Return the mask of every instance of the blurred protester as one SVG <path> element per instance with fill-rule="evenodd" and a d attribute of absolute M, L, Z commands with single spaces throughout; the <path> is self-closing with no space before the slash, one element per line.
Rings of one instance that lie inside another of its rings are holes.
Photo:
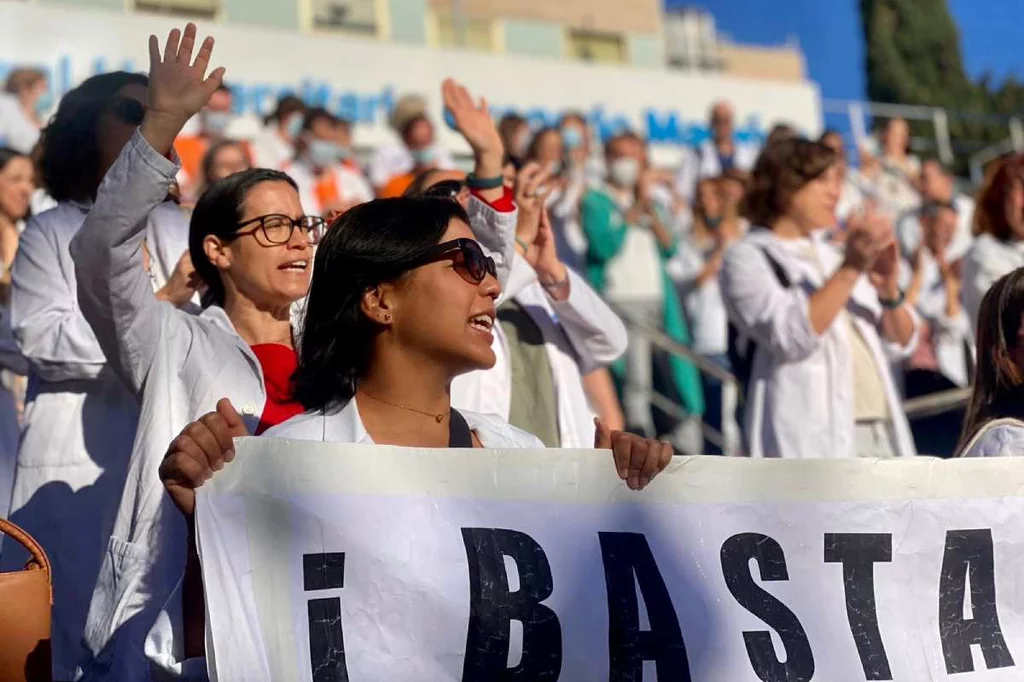
<path fill-rule="evenodd" d="M 502 143 L 506 153 L 516 166 L 516 172 L 525 163 L 527 152 L 531 142 L 531 130 L 528 121 L 517 113 L 508 113 L 501 118 L 498 125 L 498 129 L 502 139 Z"/>
<path fill-rule="evenodd" d="M 691 230 L 681 242 L 674 272 L 691 329 L 694 351 L 726 371 L 731 371 L 728 353 L 728 319 L 718 283 L 718 276 L 726 249 L 743 236 L 749 227 L 747 221 L 738 214 L 744 186 L 738 180 L 723 176 L 718 179 L 704 179 L 698 183 Z M 732 391 L 727 396 L 730 404 L 723 406 L 723 383 L 703 372 L 701 376 L 705 402 L 705 422 L 723 434 L 731 452 L 738 447 L 738 427 L 735 420 L 735 411 L 738 398 Z M 718 446 L 706 440 L 704 447 L 705 454 L 719 454 L 722 450 Z M 735 186 L 741 187 L 737 196 Z"/>
<path fill-rule="evenodd" d="M 615 135 L 606 145 L 608 176 L 606 184 L 588 190 L 582 199 L 581 224 L 587 240 L 586 269 L 591 282 L 613 305 L 629 312 L 639 322 L 663 331 L 678 343 L 690 345 L 689 331 L 673 286 L 665 271 L 665 262 L 675 254 L 676 242 L 650 195 L 650 183 L 645 174 L 647 164 L 645 142 L 632 132 Z M 627 425 L 650 435 L 655 434 L 651 403 L 653 388 L 653 355 L 651 341 L 640 334 L 631 334 L 625 360 L 623 402 Z M 686 411 L 696 420 L 705 412 L 699 376 L 691 363 L 673 355 L 670 360 L 673 385 Z"/>
<path fill-rule="evenodd" d="M 212 144 L 227 137 L 229 128 L 234 118 L 233 109 L 233 94 L 229 87 L 221 85 L 204 109 L 198 113 L 196 121 L 198 128 L 196 133 L 183 135 L 175 141 L 175 150 L 181 162 L 181 170 L 178 179 L 183 195 L 193 201 L 198 195 L 200 179 L 200 168 L 203 158 Z"/>
<path fill-rule="evenodd" d="M 516 254 L 509 280 L 498 306 L 492 347 L 497 361 L 490 369 L 462 374 L 451 383 L 452 406 L 495 415 L 540 438 L 546 447 L 584 448 L 593 445 L 594 415 L 583 382 L 583 375 L 615 361 L 626 349 L 626 330 L 620 320 L 582 278 L 567 268 L 556 252 L 552 226 L 546 214 L 544 186 L 550 174 L 538 163 L 528 163 L 519 174 L 516 187 L 516 204 L 519 210 L 516 232 Z"/>
<path fill-rule="evenodd" d="M 236 173 L 249 170 L 252 166 L 246 146 L 238 141 L 225 139 L 214 143 L 208 150 L 202 161 L 201 168 L 201 190 L 200 194 L 213 184 Z"/>
<path fill-rule="evenodd" d="M 354 169 L 345 164 L 351 157 L 351 148 L 340 144 L 339 124 L 336 118 L 324 109 L 317 108 L 307 111 L 297 143 L 297 157 L 283 168 L 297 183 L 302 206 L 310 214 L 324 216 L 341 213 L 350 208 L 373 198 L 372 190 L 358 169 Z"/>
<path fill-rule="evenodd" d="M 867 208 L 866 199 L 857 181 L 857 174 L 850 171 L 844 140 L 841 134 L 835 130 L 827 130 L 819 139 L 820 143 L 832 150 L 836 156 L 837 171 L 840 177 L 840 195 L 836 210 L 838 232 L 843 233 L 841 240 L 846 236 L 842 229 L 853 215 L 863 213 Z"/>
<path fill-rule="evenodd" d="M 372 186 L 380 197 L 392 197 L 402 195 L 417 175 L 432 168 L 451 169 L 456 166 L 449 152 L 436 144 L 434 124 L 428 116 L 425 98 L 418 95 L 406 95 L 398 100 L 389 118 L 390 127 L 400 136 L 401 145 L 384 146 L 376 150 L 369 166 L 369 178 Z"/>
<path fill-rule="evenodd" d="M 881 133 L 877 151 L 871 149 L 869 145 L 860 151 L 862 167 L 867 166 L 864 175 L 870 185 L 869 192 L 877 198 L 879 212 L 894 221 L 909 211 L 916 209 L 920 204 L 919 188 L 921 168 L 919 159 L 910 153 L 910 129 L 906 119 L 894 118 L 887 122 Z"/>
<path fill-rule="evenodd" d="M 602 183 L 606 171 L 600 148 L 592 143 L 593 137 L 590 126 L 584 115 L 579 112 L 571 111 L 562 115 L 558 125 L 562 138 L 565 151 L 565 163 L 568 176 L 572 181 L 579 181 L 586 185 Z"/>
<path fill-rule="evenodd" d="M 851 228 L 843 257 L 826 242 L 821 227 L 835 224 L 835 209 L 839 196 L 839 170 L 835 153 L 823 145 L 797 138 L 766 147 L 755 168 L 747 196 L 745 214 L 755 228 L 726 252 L 720 276 L 723 299 L 737 336 L 730 340 L 734 371 L 747 381 L 745 423 L 749 454 L 755 457 L 821 458 L 914 456 L 914 444 L 890 370 L 890 356 L 909 356 L 916 344 L 917 322 L 899 287 L 898 248 L 888 223 L 873 215 Z M 740 357 L 748 366 L 738 367 Z"/>
<path fill-rule="evenodd" d="M 19 237 L 30 209 L 30 200 L 35 186 L 33 163 L 29 157 L 11 149 L 0 147 L 0 262 L 0 346 L 0 518 L 8 518 L 18 454 L 20 404 L 23 399 L 23 378 L 28 372 L 27 361 L 21 353 L 14 338 L 10 323 L 10 270 L 17 250 Z"/>
<path fill-rule="evenodd" d="M 559 258 L 575 271 L 583 272 L 583 255 L 586 249 L 586 242 L 579 220 L 579 205 L 586 187 L 582 165 L 575 171 L 566 164 L 572 153 L 564 145 L 560 128 L 549 127 L 538 131 L 531 141 L 525 158 L 526 162 L 538 164 L 548 174 L 549 180 L 546 185 L 546 202 L 556 241 L 555 246 Z"/>
<path fill-rule="evenodd" d="M 904 255 L 909 256 L 916 253 L 922 242 L 922 224 L 924 211 L 934 205 L 947 206 L 956 214 L 956 228 L 947 246 L 946 258 L 951 264 L 960 261 L 968 252 L 973 241 L 972 229 L 974 218 L 975 203 L 973 199 L 956 191 L 954 174 L 936 159 L 928 159 L 922 165 L 920 179 L 922 207 L 902 217 L 897 225 L 897 234 Z"/>
<path fill-rule="evenodd" d="M 909 399 L 969 385 L 974 354 L 973 335 L 968 317 L 961 302 L 962 282 L 959 265 L 950 261 L 948 254 L 958 228 L 957 213 L 953 205 L 930 202 L 920 211 L 920 225 L 923 232 L 923 242 L 910 261 L 904 263 L 901 274 L 901 283 L 905 289 L 907 303 L 915 307 L 921 320 L 917 349 L 904 363 L 904 397 Z M 953 411 L 915 419 L 912 428 L 918 451 L 932 455 L 949 456 L 958 438 L 962 422 Z"/>
<path fill-rule="evenodd" d="M 978 193 L 974 219 L 974 241 L 964 261 L 963 272 L 964 285 L 962 297 L 973 328 L 977 328 L 979 311 L 982 299 L 993 283 L 1002 276 L 1024 265 L 1024 155 L 1013 155 L 1001 160 L 989 174 Z"/>
<path fill-rule="evenodd" d="M 147 100 L 147 76 L 117 72 L 91 77 L 63 98 L 42 138 L 42 179 L 59 206 L 31 219 L 21 237 L 12 273 L 12 324 L 17 341 L 31 368 L 10 518 L 31 533 L 45 549 L 52 563 L 54 596 L 52 650 L 54 679 L 72 679 L 79 659 L 87 609 L 124 484 L 138 417 L 138 403 L 109 367 L 106 357 L 79 307 L 77 270 L 70 255 L 70 242 L 82 226 L 103 177 L 143 119 Z M 145 278 L 147 295 L 185 304 L 191 294 L 185 285 L 191 268 L 183 268 L 179 260 L 187 247 L 187 223 L 178 206 L 165 200 L 166 190 L 140 228 L 152 241 L 152 273 Z M 19 552 L 5 550 L 0 570 L 11 570 L 24 562 Z"/>
<path fill-rule="evenodd" d="M 676 181 L 675 191 L 688 201 L 692 201 L 696 188 L 696 184 L 700 179 L 719 176 L 730 169 L 735 168 L 748 172 L 754 165 L 760 150 L 758 145 L 738 141 L 735 137 L 734 111 L 732 105 L 725 101 L 718 101 L 711 108 L 709 125 L 711 132 L 711 139 L 703 141 L 698 148 L 689 152 L 684 160 Z"/>
<path fill-rule="evenodd" d="M 264 119 L 264 127 L 255 137 L 251 146 L 253 161 L 257 167 L 279 169 L 295 158 L 296 152 L 295 147 L 302 130 L 307 107 L 297 96 L 287 95 L 278 100 L 275 110 Z"/>
<path fill-rule="evenodd" d="M 6 146 L 24 154 L 30 154 L 38 141 L 44 122 L 43 118 L 51 107 L 51 103 L 47 96 L 49 89 L 46 72 L 35 68 L 15 68 L 8 75 L 3 92 L 0 92 L 0 146 Z"/>
<path fill-rule="evenodd" d="M 957 451 L 960 456 L 973 457 L 1006 456 L 1024 456 L 1024 346 L 1022 342 L 1021 329 L 1024 318 L 1024 268 L 1018 268 L 999 278 L 985 294 L 980 305 L 977 333 L 977 370 L 960 441 Z"/>

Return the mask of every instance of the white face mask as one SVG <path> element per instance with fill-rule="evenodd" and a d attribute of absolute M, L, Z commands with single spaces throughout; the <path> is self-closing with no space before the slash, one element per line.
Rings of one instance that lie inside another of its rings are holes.
<path fill-rule="evenodd" d="M 608 169 L 609 177 L 612 183 L 621 188 L 631 188 L 636 185 L 640 174 L 640 164 L 637 159 L 629 157 L 620 157 L 611 162 Z"/>

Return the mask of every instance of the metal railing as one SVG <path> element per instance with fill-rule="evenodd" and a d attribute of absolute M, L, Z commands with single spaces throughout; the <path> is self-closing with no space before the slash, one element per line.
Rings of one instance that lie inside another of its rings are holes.
<path fill-rule="evenodd" d="M 688 360 L 703 374 L 716 378 L 723 383 L 722 406 L 723 424 L 730 418 L 730 410 L 735 411 L 738 397 L 742 389 L 741 383 L 735 375 L 703 357 L 690 348 L 675 341 L 660 330 L 639 320 L 624 308 L 612 306 L 616 313 L 623 319 L 629 334 L 636 334 L 644 338 L 654 346 L 672 355 Z M 903 408 L 908 420 L 919 419 L 959 409 L 965 407 L 971 395 L 971 388 L 956 388 L 903 401 Z M 706 423 L 702 422 L 701 427 L 704 437 L 719 448 L 728 456 L 743 456 L 737 432 L 735 437 L 728 435 Z M 677 401 L 654 391 L 650 403 L 667 414 L 682 421 L 693 418 Z"/>

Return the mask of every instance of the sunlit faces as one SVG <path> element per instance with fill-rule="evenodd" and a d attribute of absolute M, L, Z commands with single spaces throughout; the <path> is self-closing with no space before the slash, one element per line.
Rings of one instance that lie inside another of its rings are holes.
<path fill-rule="evenodd" d="M 832 164 L 826 171 L 800 188 L 791 198 L 787 213 L 801 228 L 805 232 L 836 225 L 836 208 L 840 193 L 840 170 L 838 164 Z"/>
<path fill-rule="evenodd" d="M 957 212 L 950 207 L 946 206 L 937 206 L 922 216 L 921 222 L 924 242 L 928 249 L 934 254 L 944 253 L 951 242 L 957 227 Z"/>
<path fill-rule="evenodd" d="M 697 202 L 702 209 L 705 216 L 712 217 L 717 217 L 721 215 L 724 209 L 721 190 L 721 185 L 714 179 L 709 178 L 699 181 L 697 188 Z"/>
<path fill-rule="evenodd" d="M 206 183 L 211 184 L 239 172 L 249 169 L 251 164 L 243 147 L 238 144 L 229 144 L 218 148 L 210 165 L 210 173 Z"/>
<path fill-rule="evenodd" d="M 29 210 L 31 195 L 35 188 L 33 167 L 29 157 L 15 156 L 9 160 L 0 172 L 0 214 L 12 221 L 18 221 L 26 217 Z"/>
<path fill-rule="evenodd" d="M 496 360 L 492 346 L 494 339 L 492 328 L 496 322 L 495 302 L 501 290 L 496 278 L 488 274 L 478 285 L 471 284 L 459 271 L 458 258 L 442 260 L 415 268 L 384 293 L 382 299 L 392 317 L 388 332 L 396 343 L 407 349 L 444 364 L 452 376 L 470 371 L 492 367 Z M 472 230 L 463 222 L 453 219 L 439 243 L 461 238 L 473 239 Z"/>
<path fill-rule="evenodd" d="M 306 295 L 309 287 L 314 251 L 304 230 L 295 228 L 286 244 L 269 244 L 258 228 L 250 234 L 247 228 L 244 234 L 232 240 L 222 240 L 210 234 L 204 239 L 204 250 L 211 263 L 220 270 L 229 297 L 232 291 L 262 308 L 285 307 Z M 267 215 L 278 214 L 296 219 L 304 215 L 297 192 L 287 182 L 269 181 L 258 185 L 250 191 L 245 201 L 242 223 Z"/>

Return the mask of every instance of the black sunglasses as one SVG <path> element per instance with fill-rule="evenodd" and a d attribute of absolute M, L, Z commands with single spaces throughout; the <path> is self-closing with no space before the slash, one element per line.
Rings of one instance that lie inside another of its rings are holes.
<path fill-rule="evenodd" d="M 427 188 L 422 192 L 422 196 L 426 197 L 439 198 L 455 199 L 466 185 L 463 181 L 450 179 L 441 181 Z"/>
<path fill-rule="evenodd" d="M 122 122 L 132 125 L 139 125 L 142 123 L 146 113 L 146 106 L 138 100 L 126 97 L 117 97 L 111 102 L 110 109 Z"/>
<path fill-rule="evenodd" d="M 239 231 L 228 238 L 233 239 L 250 234 L 255 234 L 258 230 L 270 245 L 280 245 L 289 243 L 296 227 L 305 232 L 308 243 L 312 245 L 318 244 L 325 233 L 326 221 L 321 217 L 308 215 L 293 219 L 289 216 L 280 214 L 267 214 L 236 224 L 237 229 L 243 228 L 257 222 L 257 226 L 248 231 Z"/>
<path fill-rule="evenodd" d="M 497 278 L 497 271 L 495 261 L 484 253 L 479 243 L 471 239 L 461 238 L 439 244 L 431 249 L 416 265 L 419 266 L 447 259 L 452 260 L 454 269 L 470 284 L 479 285 L 488 275 Z"/>

